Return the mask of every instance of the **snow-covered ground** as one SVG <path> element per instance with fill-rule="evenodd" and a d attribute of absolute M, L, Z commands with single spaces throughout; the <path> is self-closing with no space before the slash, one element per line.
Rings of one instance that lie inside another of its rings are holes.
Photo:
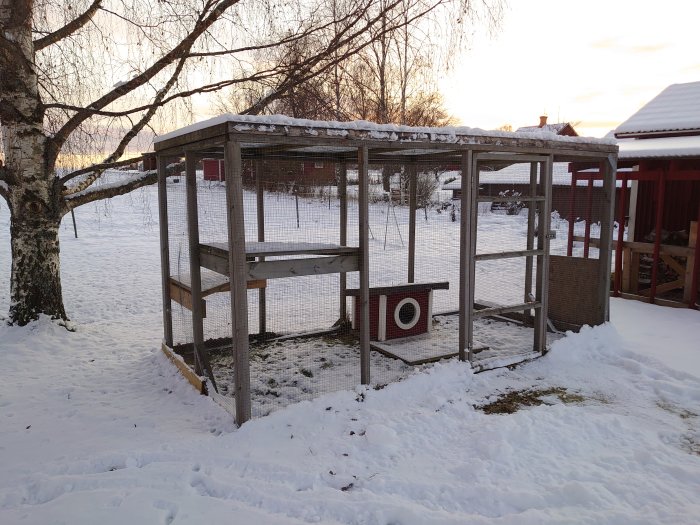
<path fill-rule="evenodd" d="M 210 399 L 196 394 L 160 352 L 161 324 L 157 218 L 153 187 L 100 205 L 77 210 L 80 239 L 73 239 L 69 220 L 62 227 L 62 268 L 66 305 L 78 331 L 72 334 L 44 319 L 26 328 L 0 326 L 3 380 L 0 389 L 0 524 L 234 523 L 477 524 L 605 523 L 696 524 L 700 517 L 700 313 L 613 299 L 611 324 L 570 335 L 554 343 L 548 356 L 515 368 L 473 374 L 467 365 L 452 360 L 425 368 L 379 390 L 358 388 L 295 404 L 235 429 L 230 416 Z M 8 211 L 3 202 L 0 217 L 0 312 L 8 309 Z M 529 401 L 544 401 L 508 414 L 491 414 L 479 409 L 509 392 L 530 392 Z"/>

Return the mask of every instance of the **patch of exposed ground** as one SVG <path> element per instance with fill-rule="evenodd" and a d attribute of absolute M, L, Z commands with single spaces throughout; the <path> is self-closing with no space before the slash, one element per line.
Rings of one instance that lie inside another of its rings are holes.
<path fill-rule="evenodd" d="M 551 401 L 544 398 L 556 397 L 562 402 L 567 404 L 584 402 L 585 398 L 580 394 L 569 392 L 565 387 L 553 387 L 546 389 L 527 389 L 509 392 L 499 396 L 496 400 L 474 407 L 488 414 L 512 414 L 524 407 L 539 406 L 543 404 L 552 405 Z"/>

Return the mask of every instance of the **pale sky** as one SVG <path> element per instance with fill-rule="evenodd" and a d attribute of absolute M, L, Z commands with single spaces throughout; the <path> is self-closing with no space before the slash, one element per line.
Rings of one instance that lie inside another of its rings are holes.
<path fill-rule="evenodd" d="M 448 109 L 463 125 L 491 129 L 507 124 L 517 127 L 537 124 L 543 112 L 549 116 L 549 122 L 581 122 L 576 128 L 580 135 L 600 137 L 626 119 L 670 84 L 700 81 L 700 0 L 584 0 L 510 0 L 501 31 L 492 38 L 476 34 L 471 46 L 440 85 Z"/>

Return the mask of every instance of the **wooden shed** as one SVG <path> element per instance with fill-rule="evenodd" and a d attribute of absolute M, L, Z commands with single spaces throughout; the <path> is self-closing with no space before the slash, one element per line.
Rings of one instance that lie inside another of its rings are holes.
<path fill-rule="evenodd" d="M 615 275 L 613 290 L 615 295 L 670 306 L 698 307 L 698 295 L 700 264 L 700 244 L 698 240 L 698 224 L 700 220 L 700 82 L 671 85 L 614 130 L 619 146 L 618 179 L 622 181 L 618 197 L 619 202 L 629 201 L 628 215 L 625 206 L 618 206 L 617 219 L 619 224 L 627 224 L 627 237 L 623 238 L 625 228 L 620 228 L 615 243 Z M 600 179 L 600 174 L 595 167 L 577 164 L 574 176 L 580 180 Z M 588 237 L 583 242 L 596 242 Z M 570 243 L 576 239 L 571 235 Z"/>

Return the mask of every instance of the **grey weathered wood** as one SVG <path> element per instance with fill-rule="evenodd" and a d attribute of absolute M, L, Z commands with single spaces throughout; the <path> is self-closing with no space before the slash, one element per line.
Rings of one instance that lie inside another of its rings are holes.
<path fill-rule="evenodd" d="M 540 196 L 531 197 L 523 196 L 480 196 L 477 200 L 477 202 L 529 202 L 540 202 L 544 200 L 544 197 Z"/>
<path fill-rule="evenodd" d="M 473 188 L 472 179 L 474 175 L 474 156 L 472 150 L 463 153 L 461 162 L 462 186 L 460 217 L 460 263 L 459 286 L 459 344 L 458 353 L 460 361 L 465 361 L 471 353 L 472 339 L 472 332 L 473 292 L 471 288 L 471 278 L 474 262 L 471 256 L 472 249 L 471 209 L 473 198 L 472 192 Z"/>
<path fill-rule="evenodd" d="M 358 253 L 358 248 L 329 244 L 294 242 L 289 243 L 283 242 L 267 242 L 263 243 L 253 242 L 248 242 L 245 246 L 245 253 L 247 257 L 299 255 L 339 255 L 354 254 Z M 202 252 L 209 253 L 223 257 L 228 257 L 228 247 L 227 243 L 212 242 L 200 245 Z"/>
<path fill-rule="evenodd" d="M 339 242 L 341 246 L 347 246 L 347 218 L 348 214 L 347 203 L 347 164 L 341 163 L 339 167 L 338 190 L 338 194 L 340 205 L 340 223 Z M 339 318 L 342 324 L 348 320 L 347 310 L 347 305 L 345 293 L 347 286 L 347 276 L 343 271 L 339 278 Z"/>
<path fill-rule="evenodd" d="M 167 177 L 166 166 L 167 162 L 165 158 L 158 156 L 157 161 L 158 184 L 159 222 L 161 269 L 163 315 L 164 343 L 172 349 L 173 343 L 172 308 L 171 302 L 169 278 L 170 268 L 169 245 L 169 229 L 167 202 Z"/>
<path fill-rule="evenodd" d="M 445 290 L 449 289 L 449 281 L 442 281 L 444 282 L 420 283 L 403 284 L 397 285 L 385 286 L 371 287 L 369 291 L 370 296 L 385 295 L 389 293 L 417 292 L 422 291 L 427 291 L 441 289 Z M 361 290 L 357 289 L 349 289 L 345 291 L 347 296 L 359 296 Z"/>
<path fill-rule="evenodd" d="M 506 313 L 517 312 L 533 309 L 541 309 L 542 305 L 540 302 L 534 301 L 536 302 L 529 302 L 513 305 L 480 309 L 473 312 L 474 318 L 498 315 Z"/>
<path fill-rule="evenodd" d="M 474 312 L 476 280 L 476 268 L 475 259 L 477 242 L 478 208 L 477 199 L 479 195 L 479 191 L 480 171 L 477 157 L 474 156 L 471 166 L 471 170 L 473 174 L 471 178 L 471 198 L 469 208 L 470 226 L 470 238 L 471 244 L 468 257 L 471 262 L 470 280 L 468 302 L 469 306 L 468 339 L 469 347 L 468 360 L 473 365 L 475 352 L 473 336 L 474 324 L 473 312 Z"/>
<path fill-rule="evenodd" d="M 601 163 L 601 172 L 603 176 L 603 188 L 599 254 L 600 269 L 599 274 L 599 282 L 597 288 L 601 311 L 605 312 L 605 320 L 609 321 L 610 280 L 614 218 L 615 195 L 616 181 L 617 155 L 611 155 Z"/>
<path fill-rule="evenodd" d="M 408 164 L 407 168 L 409 176 L 409 232 L 408 255 L 408 282 L 411 283 L 415 282 L 415 260 L 416 238 L 416 221 L 417 199 L 417 170 L 415 164 Z"/>
<path fill-rule="evenodd" d="M 262 161 L 254 161 L 256 182 L 257 238 L 258 242 L 265 242 L 265 237 L 264 199 L 264 190 L 262 178 Z M 266 334 L 266 289 L 261 287 L 258 291 L 258 300 L 259 334 Z M 261 256 L 259 260 L 264 262 L 264 257 Z"/>
<path fill-rule="evenodd" d="M 360 295 L 359 299 L 360 319 L 360 352 L 361 384 L 370 384 L 370 330 L 369 303 L 369 228 L 368 195 L 369 176 L 368 171 L 368 151 L 367 146 L 363 146 L 358 149 L 358 163 L 359 193 L 358 205 L 359 225 L 359 243 L 360 253 L 359 257 L 360 281 Z"/>
<path fill-rule="evenodd" d="M 259 144 L 269 143 L 288 146 L 297 144 L 301 147 L 312 145 L 320 145 L 334 147 L 368 147 L 368 161 L 370 150 L 390 147 L 394 149 L 426 149 L 439 151 L 453 151 L 461 146 L 479 149 L 486 149 L 488 153 L 507 152 L 528 154 L 541 153 L 603 158 L 608 153 L 616 153 L 616 146 L 597 142 L 571 142 L 554 139 L 544 140 L 538 137 L 528 138 L 504 135 L 500 136 L 492 136 L 466 133 L 456 136 L 446 131 L 445 138 L 450 138 L 449 142 L 439 137 L 439 133 L 426 134 L 416 130 L 395 131 L 385 137 L 378 137 L 375 129 L 370 126 L 366 129 L 346 128 L 341 135 L 336 127 L 332 129 L 325 126 L 310 126 L 306 124 L 277 126 L 266 125 L 264 129 L 254 126 L 243 119 L 237 122 L 234 116 L 230 122 L 215 125 L 171 138 L 155 144 L 155 150 L 164 154 L 167 150 L 180 151 L 197 143 L 206 141 L 213 147 L 224 142 L 226 134 L 240 142 Z M 281 150 L 278 157 L 283 158 L 287 151 Z M 393 157 L 384 155 L 385 160 Z"/>
<path fill-rule="evenodd" d="M 359 257 L 355 255 L 342 255 L 338 256 L 327 256 L 315 258 L 289 259 L 247 263 L 247 278 L 251 280 L 260 279 L 269 279 L 317 275 L 355 271 L 360 269 Z"/>
<path fill-rule="evenodd" d="M 545 197 L 545 201 L 541 203 L 541 211 L 538 222 L 538 231 L 537 248 L 543 253 L 537 256 L 536 294 L 536 301 L 542 305 L 536 312 L 535 319 L 535 341 L 534 350 L 541 353 L 546 353 L 547 321 L 548 307 L 549 273 L 549 236 L 551 217 L 551 198 L 553 159 L 550 155 L 547 161 L 542 164 L 540 179 L 540 191 Z"/>
<path fill-rule="evenodd" d="M 225 146 L 226 197 L 227 207 L 228 241 L 229 247 L 228 254 L 230 282 L 232 335 L 234 367 L 234 394 L 236 409 L 236 423 L 240 425 L 251 418 L 248 311 L 246 282 L 245 221 L 243 205 L 242 165 L 239 142 L 229 140 Z"/>
<path fill-rule="evenodd" d="M 482 254 L 478 254 L 474 256 L 474 260 L 478 261 L 495 260 L 520 257 L 527 256 L 532 256 L 541 255 L 544 253 L 540 250 L 517 250 L 519 251 L 514 251 L 495 253 Z"/>
<path fill-rule="evenodd" d="M 524 154 L 516 154 L 518 155 L 499 153 L 478 153 L 478 160 L 481 165 L 490 163 L 490 161 L 499 161 L 515 163 L 536 162 L 543 162 L 548 158 L 544 155 Z"/>
<path fill-rule="evenodd" d="M 529 201 L 528 206 L 527 237 L 526 244 L 526 250 L 534 250 L 534 230 L 536 209 L 536 205 L 534 201 Z M 524 301 L 528 302 L 532 294 L 533 265 L 534 261 L 532 256 L 526 256 L 525 280 L 524 293 Z M 534 197 L 543 198 L 537 195 L 537 180 L 538 162 L 532 162 L 530 166 L 530 179 L 529 196 Z M 531 324 L 531 311 L 525 311 L 525 318 L 526 324 Z"/>
<path fill-rule="evenodd" d="M 203 320 L 204 316 L 201 286 L 201 280 L 199 250 L 199 229 L 197 199 L 196 172 L 196 161 L 193 157 L 188 155 L 185 160 L 186 184 L 186 200 L 190 271 L 190 284 L 192 300 L 192 315 L 193 345 L 195 356 L 195 372 L 201 375 L 206 375 L 212 383 L 212 387 L 216 390 L 216 382 L 208 358 L 208 352 L 204 345 Z"/>

